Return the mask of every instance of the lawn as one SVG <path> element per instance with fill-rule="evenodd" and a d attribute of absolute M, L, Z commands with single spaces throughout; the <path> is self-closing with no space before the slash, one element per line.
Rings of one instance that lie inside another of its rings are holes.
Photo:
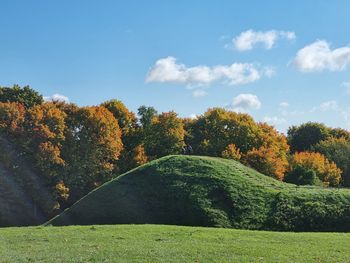
<path fill-rule="evenodd" d="M 240 230 L 228 229 L 155 225 L 101 225 L 97 226 L 36 227 L 14 228 L 0 228 L 0 262 L 270 262 L 350 262 L 350 234 L 338 233 L 292 233 Z"/>

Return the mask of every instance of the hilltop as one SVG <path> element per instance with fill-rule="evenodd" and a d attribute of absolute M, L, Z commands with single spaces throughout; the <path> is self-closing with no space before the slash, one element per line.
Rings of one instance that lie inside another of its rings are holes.
<path fill-rule="evenodd" d="M 281 182 L 266 176 L 235 161 L 218 158 L 194 156 L 167 156 L 138 167 L 103 185 L 90 193 L 60 215 L 51 220 L 48 224 L 57 225 L 123 224 L 166 224 L 196 226 L 208 226 L 234 228 L 276 230 L 311 231 L 350 231 L 350 190 L 329 188 L 311 187 L 299 187 L 295 185 Z"/>

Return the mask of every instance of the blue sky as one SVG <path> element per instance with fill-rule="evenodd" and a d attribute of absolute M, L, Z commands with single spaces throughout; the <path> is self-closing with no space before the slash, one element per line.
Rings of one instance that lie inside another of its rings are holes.
<path fill-rule="evenodd" d="M 46 96 L 61 95 L 80 105 L 96 105 L 106 100 L 114 98 L 122 100 L 131 110 L 136 111 L 140 105 L 154 106 L 159 112 L 173 110 L 185 117 L 200 114 L 210 107 L 226 107 L 236 111 L 249 112 L 257 121 L 266 121 L 274 125 L 281 131 L 286 131 L 288 126 L 308 121 L 320 121 L 330 126 L 350 129 L 350 15 L 350 1 L 271 1 L 105 1 L 74 0 L 49 1 L 1 0 L 0 5 L 0 86 L 16 84 L 29 85 Z"/>

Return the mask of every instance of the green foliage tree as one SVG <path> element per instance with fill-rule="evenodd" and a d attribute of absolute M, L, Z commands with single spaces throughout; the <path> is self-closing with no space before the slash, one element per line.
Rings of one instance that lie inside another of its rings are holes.
<path fill-rule="evenodd" d="M 303 124 L 299 126 L 293 126 L 289 128 L 287 134 L 288 142 L 290 146 L 292 153 L 297 152 L 307 151 L 311 150 L 311 147 L 321 141 L 327 139 L 330 135 L 330 129 L 321 123 L 312 122 L 308 122 Z"/>
<path fill-rule="evenodd" d="M 148 107 L 143 105 L 138 108 L 138 111 L 139 121 L 144 130 L 145 129 L 151 125 L 152 123 L 153 118 L 157 116 L 158 114 L 158 112 L 152 107 Z"/>
<path fill-rule="evenodd" d="M 43 97 L 39 93 L 28 86 L 24 86 L 22 89 L 19 85 L 15 85 L 12 87 L 0 87 L 0 102 L 15 102 L 23 104 L 26 108 L 29 108 L 35 106 L 33 105 L 42 104 L 43 102 Z"/>
<path fill-rule="evenodd" d="M 345 139 L 345 140 L 350 142 L 350 131 L 344 129 L 338 128 L 334 128 L 330 129 L 330 136 L 336 138 L 340 139 L 341 138 Z"/>
<path fill-rule="evenodd" d="M 349 187 L 350 185 L 350 140 L 347 140 L 345 137 L 335 138 L 332 137 L 328 139 L 320 142 L 313 147 L 313 151 L 319 152 L 326 156 L 329 160 L 334 162 L 342 171 L 342 181 L 343 185 Z"/>

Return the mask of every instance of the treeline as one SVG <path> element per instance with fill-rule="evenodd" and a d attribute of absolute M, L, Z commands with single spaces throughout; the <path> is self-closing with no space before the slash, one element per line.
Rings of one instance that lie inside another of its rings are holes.
<path fill-rule="evenodd" d="M 350 186 L 350 132 L 342 129 L 333 129 L 319 123 L 308 123 L 290 128 L 287 136 L 278 132 L 271 126 L 265 123 L 255 122 L 251 116 L 219 108 L 210 109 L 196 119 L 181 118 L 174 112 L 159 113 L 152 107 L 141 106 L 135 115 L 120 100 L 110 100 L 97 106 L 79 107 L 74 104 L 57 101 L 45 102 L 42 96 L 29 87 L 22 88 L 16 85 L 12 87 L 0 87 L 0 135 L 10 141 L 15 145 L 19 155 L 26 158 L 50 188 L 57 202 L 56 209 L 67 207 L 93 189 L 114 177 L 151 160 L 170 154 L 180 154 L 183 146 L 190 144 L 195 155 L 218 156 L 237 160 L 269 176 L 292 183 L 331 186 Z M 6 156 L 5 152 L 0 156 Z"/>

